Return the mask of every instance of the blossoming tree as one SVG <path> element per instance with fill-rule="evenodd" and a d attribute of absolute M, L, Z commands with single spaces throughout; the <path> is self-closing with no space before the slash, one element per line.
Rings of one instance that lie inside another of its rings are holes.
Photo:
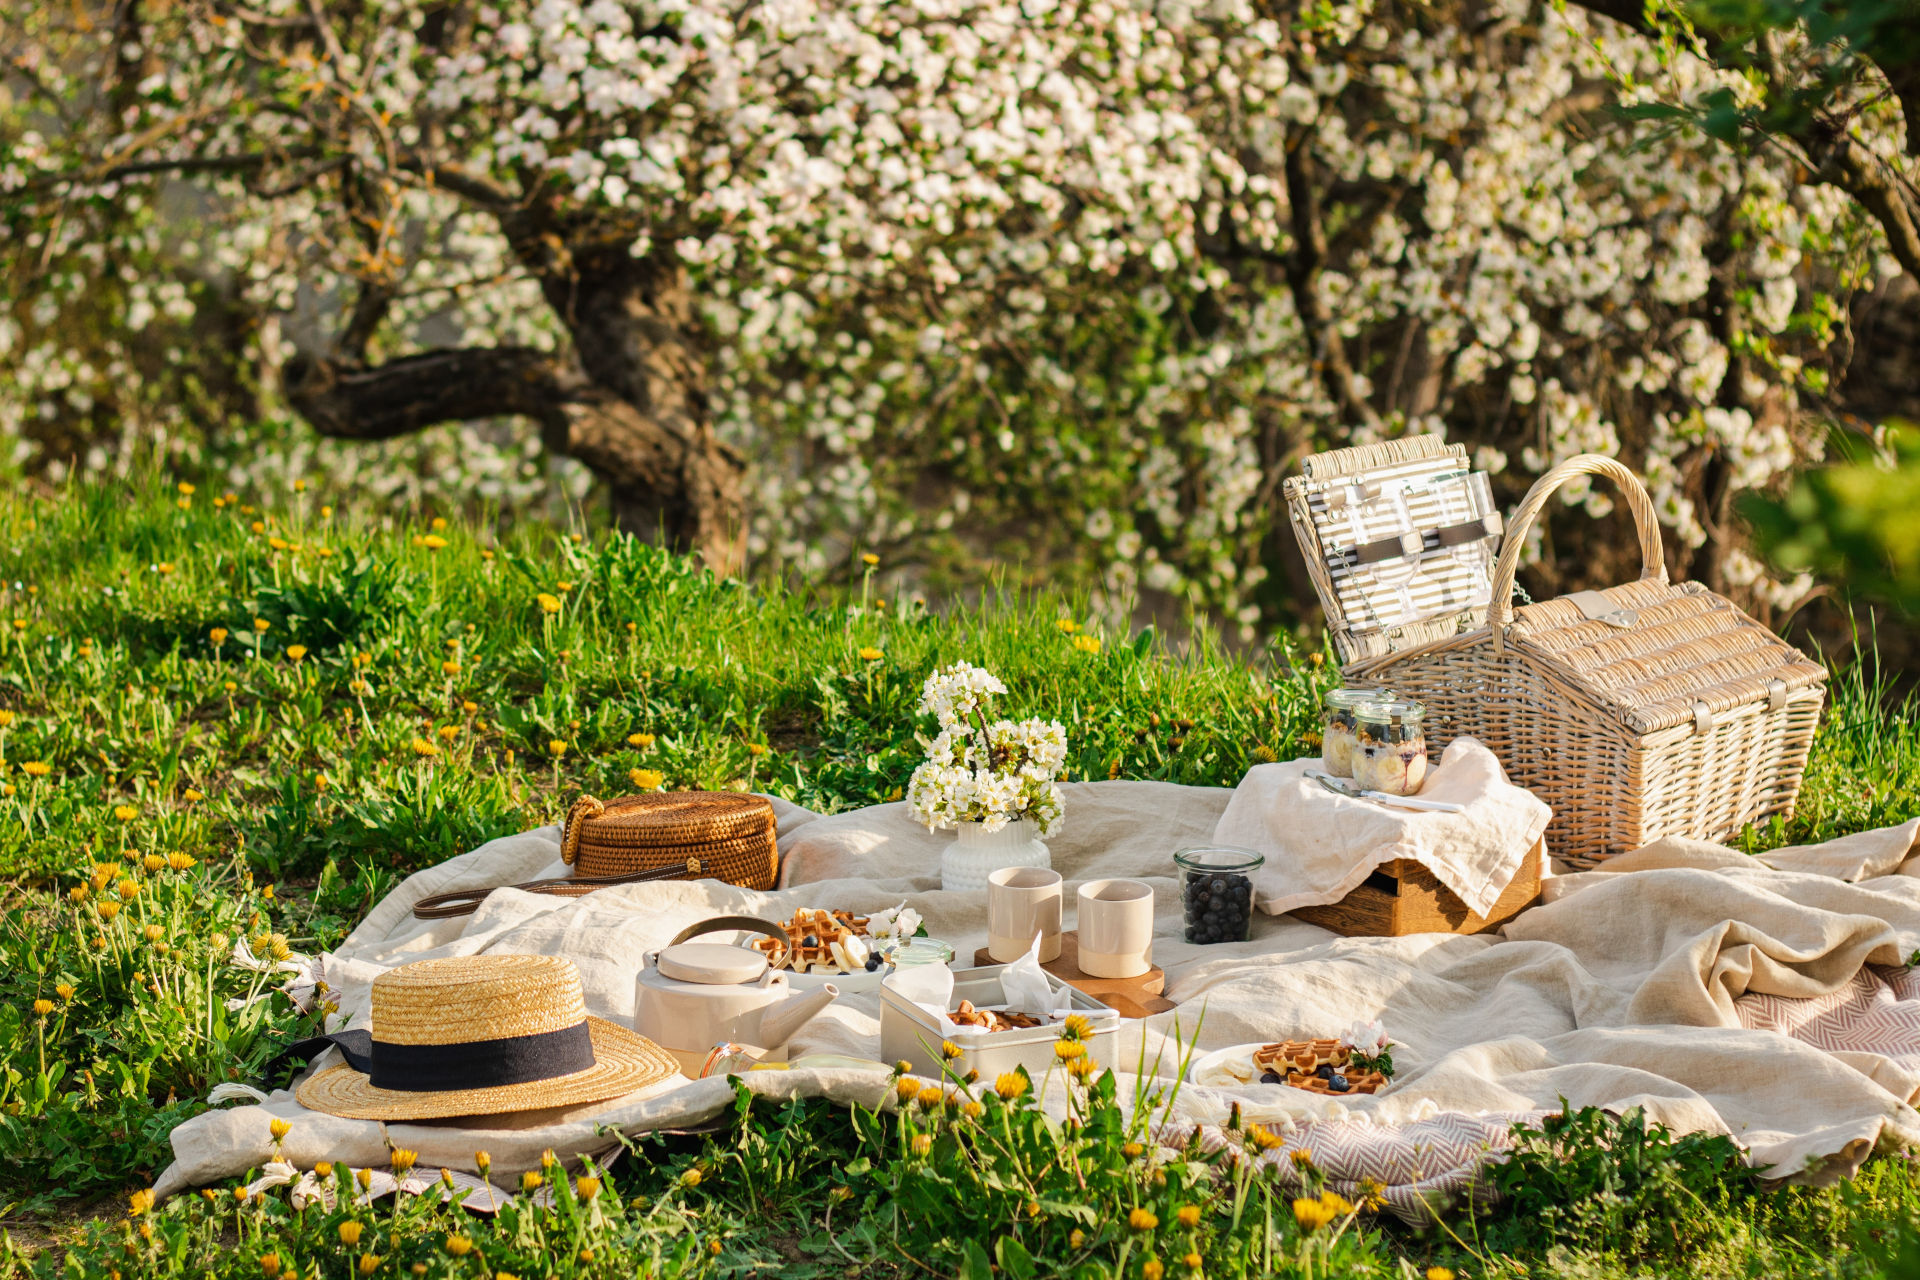
<path fill-rule="evenodd" d="M 15 277 L 64 272 L 77 298 L 127 220 L 165 198 L 200 267 L 267 325 L 252 339 L 291 406 L 331 436 L 390 438 L 437 422 L 512 413 L 606 478 L 624 515 L 732 564 L 743 546 L 765 560 L 821 568 L 853 540 L 933 557 L 983 545 L 1073 564 L 1121 598 L 1142 587 L 1193 595 L 1251 626 L 1281 594 L 1266 576 L 1285 539 L 1272 518 L 1278 481 L 1304 449 L 1426 428 L 1468 440 L 1507 487 L 1583 448 L 1618 453 L 1647 473 L 1675 535 L 1675 569 L 1785 600 L 1726 530 L 1732 494 L 1767 484 L 1819 448 L 1812 418 L 1844 370 L 1829 348 L 1852 295 L 1899 270 L 1881 229 L 1840 186 L 1809 181 L 1790 159 L 1610 114 L 1616 84 L 1657 84 L 1661 99 L 1694 104 L 1742 79 L 1739 70 L 1613 22 L 1522 0 L 1453 0 L 1437 5 L 1077 0 L 446 0 L 124 0 L 109 11 L 39 3 L 6 20 L 24 104 L 0 162 Z M 113 378 L 47 348 L 50 319 L 23 305 L 13 321 L 18 420 L 112 392 Z M 191 311 L 181 292 L 140 280 L 161 306 Z M 271 333 L 311 330 L 284 359 Z"/>

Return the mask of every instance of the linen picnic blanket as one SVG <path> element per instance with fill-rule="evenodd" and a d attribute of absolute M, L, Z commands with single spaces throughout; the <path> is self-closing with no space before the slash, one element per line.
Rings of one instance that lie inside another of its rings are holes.
<path fill-rule="evenodd" d="M 1343 938 L 1288 916 L 1257 916 L 1250 941 L 1202 946 L 1184 943 L 1171 851 L 1212 837 L 1232 790 L 1122 781 L 1065 784 L 1066 820 L 1049 842 L 1073 912 L 1075 882 L 1106 876 L 1140 877 L 1156 888 L 1156 956 L 1177 1009 L 1122 1026 L 1119 1063 L 1169 1077 L 1186 1051 L 1336 1034 L 1356 1021 L 1380 1019 L 1395 1043 L 1395 1085 L 1380 1096 L 1331 1099 L 1280 1086 L 1183 1087 L 1165 1125 L 1220 1125 L 1236 1101 L 1247 1119 L 1277 1125 L 1291 1147 L 1309 1147 L 1336 1187 L 1351 1189 L 1363 1176 L 1387 1183 L 1387 1204 L 1411 1217 L 1428 1196 L 1466 1186 L 1515 1120 L 1570 1106 L 1637 1107 L 1678 1130 L 1728 1132 L 1773 1176 L 1822 1182 L 1854 1171 L 1879 1142 L 1920 1142 L 1920 1002 L 1900 967 L 1920 943 L 1920 821 L 1754 859 L 1714 845 L 1666 840 L 1608 864 L 1617 869 L 1556 878 L 1551 899 L 1509 922 L 1503 936 Z M 346 1015 L 363 1025 L 373 976 L 419 958 L 486 952 L 562 954 L 579 965 L 591 1014 L 628 1021 L 642 958 L 688 924 L 722 913 L 784 918 L 800 906 L 874 911 L 906 901 L 966 960 L 985 939 L 985 897 L 939 890 L 939 854 L 954 837 L 915 826 L 901 803 L 824 816 L 778 802 L 784 888 L 763 894 L 710 882 L 635 883 L 572 899 L 501 890 L 468 918 L 416 921 L 410 906 L 429 894 L 560 874 L 556 827 L 509 836 L 412 876 L 379 904 L 324 965 Z M 380 1167 L 391 1144 L 419 1151 L 419 1167 L 473 1170 L 473 1152 L 486 1149 L 500 1174 L 535 1167 L 546 1148 L 569 1156 L 610 1150 L 602 1125 L 630 1132 L 701 1126 L 732 1105 L 729 1081 L 675 1079 L 615 1103 L 487 1121 L 490 1128 L 345 1120 L 305 1111 L 283 1090 L 263 1104 L 210 1110 L 173 1131 L 174 1161 L 155 1187 L 161 1195 L 239 1174 L 270 1160 L 272 1117 L 294 1121 L 283 1155 L 301 1169 L 323 1159 Z M 893 1093 L 883 1070 L 756 1071 L 741 1077 L 756 1094 L 886 1106 Z M 878 1057 L 878 995 L 844 996 L 797 1035 L 791 1050 Z"/>

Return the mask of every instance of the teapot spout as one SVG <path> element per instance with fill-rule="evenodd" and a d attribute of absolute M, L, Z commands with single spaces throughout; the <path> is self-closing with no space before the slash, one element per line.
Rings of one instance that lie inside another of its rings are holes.
<path fill-rule="evenodd" d="M 838 998 L 840 991 L 835 985 L 829 983 L 808 991 L 797 992 L 764 1014 L 761 1023 L 761 1038 L 766 1048 L 775 1048 L 786 1043 L 800 1028 L 826 1006 Z"/>

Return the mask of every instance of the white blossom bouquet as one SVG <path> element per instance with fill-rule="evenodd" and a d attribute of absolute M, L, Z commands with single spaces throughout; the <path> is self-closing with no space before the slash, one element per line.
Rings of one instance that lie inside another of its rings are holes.
<path fill-rule="evenodd" d="M 923 686 L 920 710 L 937 718 L 941 731 L 927 747 L 927 759 L 913 773 L 907 793 L 911 813 L 931 831 L 973 822 L 992 832 L 1020 819 L 1032 819 L 1044 835 L 1058 825 L 1064 806 L 1055 782 L 1065 761 L 1065 732 L 1060 722 L 1037 719 L 988 721 L 991 700 L 1007 690 L 991 673 L 963 661 L 935 671 Z"/>

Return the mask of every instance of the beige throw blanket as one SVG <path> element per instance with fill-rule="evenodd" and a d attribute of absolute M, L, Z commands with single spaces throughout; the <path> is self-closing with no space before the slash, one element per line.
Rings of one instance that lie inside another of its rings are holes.
<path fill-rule="evenodd" d="M 1920 1140 L 1912 1046 L 1886 1044 L 1840 1053 L 1743 1022 L 1741 1001 L 1757 996 L 1820 1000 L 1851 989 L 1864 965 L 1899 966 L 1920 943 L 1920 880 L 1905 874 L 1919 822 L 1761 861 L 1710 846 L 1659 845 L 1616 865 L 1642 869 L 1565 877 L 1559 901 L 1522 914 L 1501 937 L 1341 938 L 1288 917 L 1256 917 L 1252 941 L 1204 947 L 1183 943 L 1172 850 L 1210 837 L 1232 794 L 1225 790 L 1118 781 L 1065 786 L 1066 822 L 1051 843 L 1055 865 L 1071 882 L 1109 875 L 1146 877 L 1157 889 L 1156 952 L 1178 1009 L 1125 1027 L 1119 1060 L 1170 1073 L 1183 1040 L 1203 1049 L 1334 1033 L 1358 1020 L 1381 1018 L 1396 1044 L 1397 1083 L 1382 1096 L 1336 1101 L 1277 1086 L 1183 1089 L 1170 1122 L 1220 1123 L 1232 1102 L 1294 1136 L 1326 1124 L 1355 1155 L 1335 1179 L 1382 1167 L 1414 1170 L 1409 1191 L 1461 1185 L 1478 1155 L 1451 1171 L 1421 1160 L 1405 1135 L 1461 1112 L 1487 1133 L 1517 1116 L 1570 1105 L 1637 1106 L 1678 1129 L 1728 1131 L 1777 1176 L 1822 1179 L 1854 1170 L 1879 1140 Z M 559 871 L 553 827 L 506 838 L 411 877 L 373 911 L 326 965 L 348 1013 L 363 1018 L 370 979 L 384 968 L 431 956 L 497 951 L 565 954 L 580 963 L 591 1013 L 628 1019 L 641 955 L 696 919 L 732 911 L 779 917 L 802 905 L 872 910 L 907 900 L 966 958 L 984 939 L 984 901 L 938 890 L 939 851 L 954 837 L 915 827 L 897 804 L 828 817 L 780 806 L 786 888 L 763 894 L 706 882 L 631 884 L 573 900 L 502 891 L 468 919 L 414 921 L 409 906 L 432 892 L 525 880 Z M 271 1117 L 293 1119 L 285 1154 L 302 1169 L 321 1159 L 381 1165 L 388 1142 L 418 1150 L 421 1166 L 470 1169 L 480 1148 L 507 1175 L 535 1165 L 546 1147 L 568 1155 L 609 1149 L 596 1124 L 635 1130 L 696 1125 L 720 1114 L 731 1101 L 727 1081 L 669 1082 L 651 1094 L 489 1129 L 347 1121 L 306 1112 L 283 1091 L 264 1105 L 211 1110 L 174 1130 L 175 1161 L 157 1186 L 162 1195 L 243 1172 L 269 1159 Z M 890 1094 L 884 1073 L 837 1070 L 750 1073 L 756 1092 L 880 1105 Z M 876 996 L 843 998 L 797 1037 L 792 1050 L 878 1054 Z"/>

